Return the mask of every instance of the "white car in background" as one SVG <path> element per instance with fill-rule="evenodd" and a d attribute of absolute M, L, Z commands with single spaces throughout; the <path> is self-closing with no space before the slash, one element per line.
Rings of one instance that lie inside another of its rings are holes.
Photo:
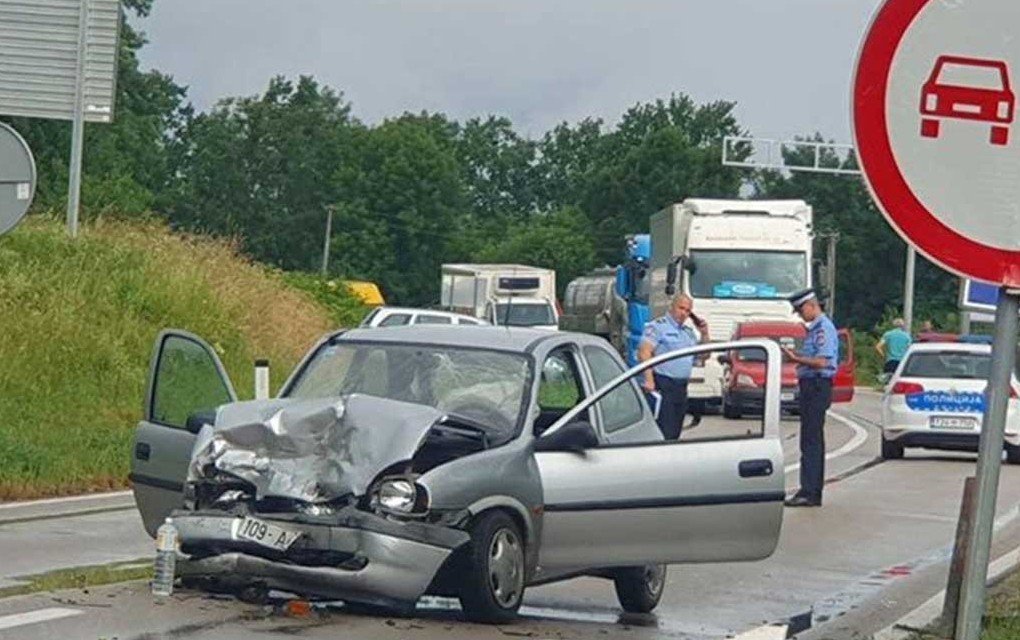
<path fill-rule="evenodd" d="M 489 325 L 486 321 L 463 314 L 439 310 L 383 306 L 375 309 L 366 316 L 359 326 L 363 328 L 430 324 L 435 325 Z"/>
<path fill-rule="evenodd" d="M 907 447 L 960 451 L 977 451 L 986 401 L 985 393 L 991 364 L 991 346 L 981 344 L 950 343 L 915 343 L 910 348 L 886 386 L 882 402 L 882 458 L 887 459 L 902 458 Z M 1005 450 L 1008 463 L 1020 464 L 1020 402 L 1017 395 L 1018 384 L 1015 374 L 1012 379 L 1005 434 Z"/>

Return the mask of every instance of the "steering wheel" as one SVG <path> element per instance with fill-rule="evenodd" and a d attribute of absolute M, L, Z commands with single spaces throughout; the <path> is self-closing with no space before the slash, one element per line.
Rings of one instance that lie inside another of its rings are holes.
<path fill-rule="evenodd" d="M 478 397 L 468 397 L 453 401 L 443 409 L 451 414 L 461 415 L 493 429 L 506 432 L 512 430 L 514 426 L 494 402 Z"/>

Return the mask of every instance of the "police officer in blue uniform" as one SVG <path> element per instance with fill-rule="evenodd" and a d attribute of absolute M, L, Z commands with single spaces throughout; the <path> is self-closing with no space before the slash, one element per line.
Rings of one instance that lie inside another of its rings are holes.
<path fill-rule="evenodd" d="M 642 362 L 654 357 L 696 345 L 709 339 L 707 323 L 692 314 L 693 302 L 691 298 L 681 294 L 672 303 L 669 310 L 665 315 L 646 324 L 641 342 L 638 349 L 638 360 Z M 678 358 L 646 370 L 643 388 L 646 393 L 658 392 L 662 396 L 657 421 L 660 429 L 667 440 L 679 439 L 688 405 L 688 386 L 694 364 L 694 356 Z M 689 318 L 696 324 L 700 337 L 686 323 Z"/>
<path fill-rule="evenodd" d="M 787 347 L 783 350 L 788 359 L 796 363 L 799 386 L 801 466 L 800 468 L 800 490 L 785 503 L 791 507 L 821 507 L 824 478 L 825 455 L 824 434 L 825 415 L 831 404 L 833 379 L 837 370 L 839 343 L 837 331 L 833 323 L 823 312 L 814 290 L 804 290 L 791 297 L 790 301 L 795 310 L 808 325 L 807 335 L 800 355 Z"/>

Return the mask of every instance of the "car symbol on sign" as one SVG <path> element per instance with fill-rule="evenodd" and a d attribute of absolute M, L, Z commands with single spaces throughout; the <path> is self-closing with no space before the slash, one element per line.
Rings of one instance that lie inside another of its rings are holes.
<path fill-rule="evenodd" d="M 938 57 L 929 78 L 922 87 L 921 104 L 922 125 L 921 136 L 931 138 L 939 138 L 941 121 L 936 118 L 950 118 L 981 121 L 991 124 L 990 144 L 1002 146 L 1008 143 L 1010 126 L 1014 119 L 1016 98 L 1011 88 L 1007 63 L 1001 61 L 944 55 Z"/>

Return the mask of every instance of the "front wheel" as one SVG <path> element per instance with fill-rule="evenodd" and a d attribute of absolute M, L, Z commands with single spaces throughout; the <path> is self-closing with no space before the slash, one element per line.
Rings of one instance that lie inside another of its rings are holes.
<path fill-rule="evenodd" d="M 522 535 L 515 521 L 506 513 L 495 511 L 482 514 L 471 529 L 471 542 L 467 554 L 459 599 L 466 617 L 472 621 L 486 623 L 504 623 L 514 619 L 521 604 L 525 585 L 525 552 Z"/>
<path fill-rule="evenodd" d="M 631 567 L 620 570 L 614 577 L 614 584 L 616 593 L 621 606 L 627 613 L 649 613 L 657 607 L 664 591 L 667 571 L 666 565 L 649 565 L 642 567 Z"/>
<path fill-rule="evenodd" d="M 723 403 L 723 414 L 725 418 L 731 420 L 740 419 L 742 416 L 742 411 L 740 406 L 728 401 L 724 398 Z"/>

